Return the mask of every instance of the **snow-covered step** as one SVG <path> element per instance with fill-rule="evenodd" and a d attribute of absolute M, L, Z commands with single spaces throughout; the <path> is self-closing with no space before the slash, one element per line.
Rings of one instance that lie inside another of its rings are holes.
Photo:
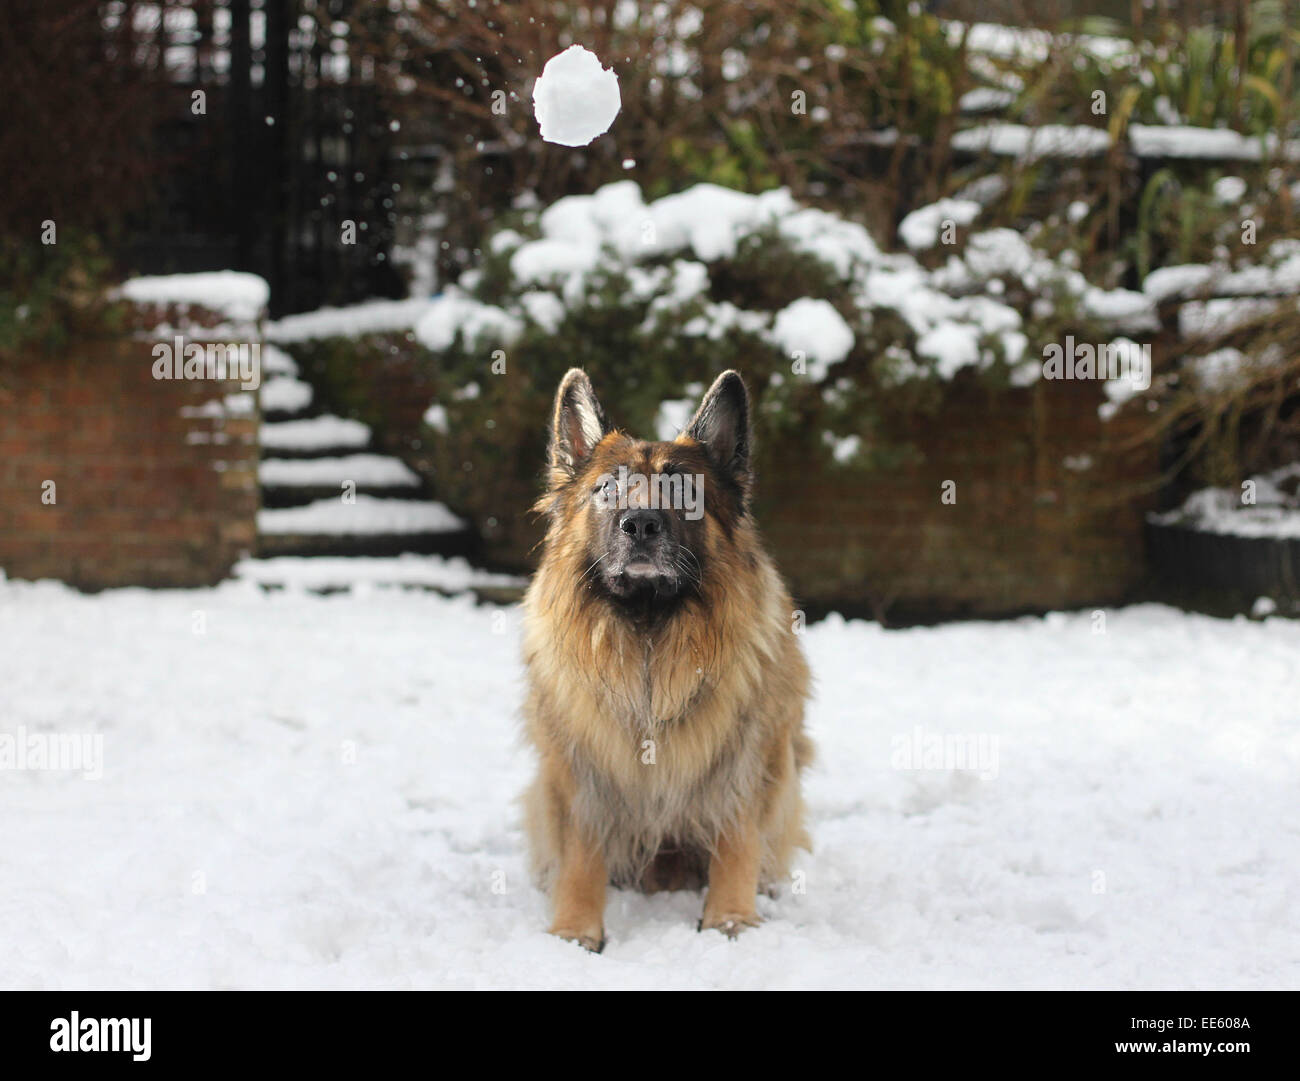
<path fill-rule="evenodd" d="M 393 555 L 403 553 L 465 554 L 471 545 L 471 534 L 465 522 L 439 502 L 376 497 L 359 493 L 351 501 L 335 496 L 299 506 L 263 508 L 258 515 L 258 555 Z"/>
<path fill-rule="evenodd" d="M 259 477 L 264 487 L 325 487 L 337 489 L 340 485 L 350 482 L 358 487 L 387 488 L 418 488 L 420 483 L 419 477 L 398 458 L 373 453 L 362 453 L 343 456 L 302 459 L 263 459 L 259 465 Z"/>
<path fill-rule="evenodd" d="M 504 601 L 518 599 L 527 584 L 527 578 L 487 571 L 471 566 L 464 558 L 405 554 L 393 557 L 306 557 L 286 556 L 264 559 L 245 559 L 236 564 L 233 576 L 272 589 L 304 590 L 326 593 L 375 588 L 424 589 L 449 595 L 470 591 L 485 599 Z"/>
<path fill-rule="evenodd" d="M 327 414 L 310 418 L 275 422 L 264 422 L 261 426 L 261 446 L 264 453 L 270 452 L 277 455 L 318 456 L 365 449 L 370 445 L 371 428 L 359 421 Z"/>
<path fill-rule="evenodd" d="M 300 413 L 310 405 L 313 399 L 313 390 L 310 384 L 292 375 L 273 375 L 264 381 L 260 389 L 260 399 L 263 416 L 272 415 L 290 415 Z"/>
<path fill-rule="evenodd" d="M 264 458 L 258 466 L 264 507 L 277 508 L 309 503 L 318 500 L 340 499 L 344 491 L 374 495 L 415 494 L 422 488 L 421 478 L 397 458 L 379 454 L 362 453 L 349 455 L 314 458 Z"/>
<path fill-rule="evenodd" d="M 266 340 L 263 344 L 261 351 L 263 373 L 266 378 L 273 376 L 285 376 L 296 377 L 299 373 L 297 364 L 290 355 L 278 346 Z"/>

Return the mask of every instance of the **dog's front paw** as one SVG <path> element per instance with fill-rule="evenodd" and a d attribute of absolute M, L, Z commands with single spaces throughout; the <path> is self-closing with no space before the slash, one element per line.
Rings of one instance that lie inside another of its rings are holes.
<path fill-rule="evenodd" d="M 564 940 L 574 942 L 590 952 L 598 954 L 602 952 L 606 944 L 602 929 L 597 929 L 593 932 L 583 932 L 565 928 L 553 927 L 549 933 Z"/>
<path fill-rule="evenodd" d="M 699 930 L 717 930 L 724 934 L 730 939 L 734 939 L 747 928 L 759 926 L 762 920 L 755 912 L 743 913 L 722 913 L 714 914 L 706 911 L 699 925 Z"/>

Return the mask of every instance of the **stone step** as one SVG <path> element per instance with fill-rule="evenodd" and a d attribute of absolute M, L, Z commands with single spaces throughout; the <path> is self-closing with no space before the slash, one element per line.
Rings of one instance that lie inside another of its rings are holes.
<path fill-rule="evenodd" d="M 366 453 L 314 458 L 262 458 L 259 468 L 263 507 L 272 508 L 297 506 L 322 500 L 341 498 L 345 484 L 350 484 L 352 493 L 377 496 L 418 495 L 422 488 L 421 478 L 395 457 Z"/>
<path fill-rule="evenodd" d="M 262 557 L 281 555 L 389 556 L 404 553 L 452 555 L 467 555 L 473 546 L 473 535 L 467 524 L 439 502 L 378 497 L 360 493 L 349 503 L 337 495 L 299 506 L 262 508 L 258 516 L 258 555 Z"/>
<path fill-rule="evenodd" d="M 303 590 L 322 594 L 369 589 L 427 590 L 448 596 L 470 592 L 480 599 L 500 603 L 511 603 L 521 598 L 528 580 L 524 577 L 487 571 L 471 566 L 464 558 L 407 554 L 391 557 L 354 556 L 346 558 L 285 556 L 265 559 L 244 559 L 235 566 L 234 577 L 253 582 L 268 590 Z"/>
<path fill-rule="evenodd" d="M 285 458 L 309 458 L 328 457 L 365 450 L 371 445 L 371 429 L 362 422 L 327 414 L 301 419 L 263 422 L 260 429 L 262 453 L 264 457 Z"/>
<path fill-rule="evenodd" d="M 297 419 L 307 419 L 306 414 L 313 401 L 314 393 L 312 386 L 305 381 L 291 375 L 272 375 L 265 378 L 260 388 L 260 400 L 263 423 Z"/>

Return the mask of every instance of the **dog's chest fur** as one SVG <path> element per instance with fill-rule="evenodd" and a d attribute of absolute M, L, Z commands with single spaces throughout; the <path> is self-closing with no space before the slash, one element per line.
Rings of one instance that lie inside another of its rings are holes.
<path fill-rule="evenodd" d="M 738 634 L 715 622 L 696 619 L 647 630 L 613 616 L 590 620 L 579 633 L 558 640 L 543 626 L 525 621 L 525 650 L 534 702 L 528 712 L 534 717 L 553 719 L 537 736 L 567 760 L 576 788 L 573 805 L 578 817 L 601 838 L 611 865 L 637 866 L 669 838 L 685 844 L 709 844 L 762 785 L 763 771 L 763 711 L 754 707 L 761 694 L 764 668 L 772 659 L 753 623 Z"/>

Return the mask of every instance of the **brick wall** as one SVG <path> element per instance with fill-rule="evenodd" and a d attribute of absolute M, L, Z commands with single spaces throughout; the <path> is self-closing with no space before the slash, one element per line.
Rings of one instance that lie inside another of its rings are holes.
<path fill-rule="evenodd" d="M 893 469 L 853 472 L 833 469 L 806 475 L 797 456 L 772 447 L 760 477 L 755 507 L 770 545 L 800 604 L 858 610 L 894 622 L 909 622 L 961 616 L 990 616 L 1113 603 L 1132 598 L 1145 582 L 1144 510 L 1149 500 L 1138 491 L 1157 477 L 1156 452 L 1124 450 L 1122 443 L 1137 418 L 1124 413 L 1102 426 L 1096 408 L 1104 399 L 1097 383 L 1042 382 L 1029 389 L 990 390 L 965 371 L 950 385 L 938 412 L 892 418 L 887 435 L 918 447 L 924 460 Z M 944 481 L 955 481 L 955 504 L 941 501 Z"/>
<path fill-rule="evenodd" d="M 10 578 L 58 578 L 85 590 L 127 585 L 189 586 L 213 583 L 226 575 L 235 560 L 253 549 L 259 496 L 257 484 L 257 394 L 240 390 L 238 380 L 154 380 L 152 341 L 131 339 L 74 344 L 59 354 L 23 356 L 0 369 L 0 566 Z M 54 481 L 53 504 L 42 503 L 46 481 Z"/>

